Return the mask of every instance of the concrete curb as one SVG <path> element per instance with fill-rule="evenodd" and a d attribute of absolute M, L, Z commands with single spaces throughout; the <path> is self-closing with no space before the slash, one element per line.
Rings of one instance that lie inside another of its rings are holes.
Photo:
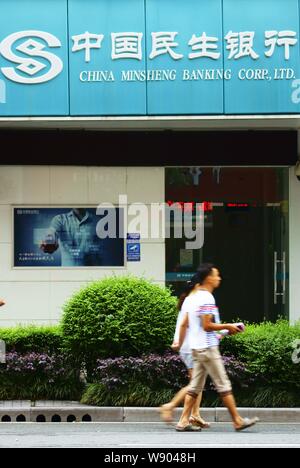
<path fill-rule="evenodd" d="M 263 422 L 300 423 L 300 408 L 281 408 L 277 409 L 271 408 L 237 408 L 242 417 L 258 417 Z M 159 413 L 156 408 L 124 408 L 124 422 L 159 422 L 160 418 Z M 231 422 L 230 416 L 226 408 L 220 407 L 215 408 L 202 408 L 201 413 L 202 417 L 209 422 Z M 174 419 L 175 421 L 179 419 L 182 409 L 179 408 L 174 411 Z"/>
<path fill-rule="evenodd" d="M 57 401 L 39 401 L 35 402 L 27 401 L 0 401 L 0 422 L 93 422 L 125 422 L 129 423 L 150 422 L 161 422 L 158 408 L 136 407 L 99 407 L 83 405 L 77 402 Z M 261 422 L 280 423 L 300 423 L 300 408 L 239 408 L 240 414 L 244 417 L 251 417 L 256 416 L 260 418 Z M 229 422 L 231 421 L 228 411 L 224 408 L 203 408 L 201 411 L 203 417 L 210 422 Z M 178 420 L 181 413 L 181 408 L 177 408 L 174 412 L 174 420 Z"/>

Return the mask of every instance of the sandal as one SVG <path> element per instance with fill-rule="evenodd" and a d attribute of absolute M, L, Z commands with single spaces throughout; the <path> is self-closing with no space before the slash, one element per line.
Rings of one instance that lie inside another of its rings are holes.
<path fill-rule="evenodd" d="M 161 406 L 160 406 L 159 410 L 161 418 L 164 422 L 168 423 L 172 423 L 173 419 L 173 409 L 172 407 L 170 408 L 169 404 L 165 404 Z"/>
<path fill-rule="evenodd" d="M 181 432 L 200 432 L 201 430 L 201 428 L 200 427 L 196 427 L 191 424 L 187 424 L 189 425 L 182 427 L 177 425 L 175 428 L 176 431 Z"/>
<path fill-rule="evenodd" d="M 235 428 L 236 431 L 241 431 L 250 427 L 254 425 L 258 422 L 259 422 L 259 418 L 255 417 L 251 419 L 248 418 L 244 418 L 243 420 L 243 424 L 239 427 Z"/>
<path fill-rule="evenodd" d="M 194 426 L 199 427 L 203 429 L 206 429 L 211 427 L 210 423 L 207 422 L 196 417 L 192 416 L 189 418 L 189 422 Z"/>

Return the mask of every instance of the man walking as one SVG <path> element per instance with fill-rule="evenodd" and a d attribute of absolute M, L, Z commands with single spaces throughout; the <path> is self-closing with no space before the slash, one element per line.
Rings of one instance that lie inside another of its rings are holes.
<path fill-rule="evenodd" d="M 224 367 L 223 361 L 218 348 L 219 342 L 216 332 L 222 330 L 228 330 L 230 334 L 235 334 L 241 331 L 236 324 L 220 324 L 219 312 L 212 294 L 214 290 L 220 286 L 221 278 L 218 269 L 211 264 L 202 264 L 199 269 L 192 279 L 189 285 L 189 291 L 185 299 L 185 309 L 188 313 L 182 323 L 180 329 L 178 348 L 180 349 L 184 339 L 186 328 L 189 325 L 189 333 L 190 347 L 193 353 L 194 367 L 193 377 L 188 390 L 185 400 L 184 408 L 180 419 L 176 427 L 176 431 L 187 431 L 192 430 L 189 420 L 192 408 L 195 400 L 204 388 L 207 376 L 210 376 L 224 404 L 227 408 L 231 416 L 235 430 L 240 431 L 254 425 L 258 420 L 258 418 L 242 418 L 237 411 L 235 400 L 232 391 L 232 387 Z"/>

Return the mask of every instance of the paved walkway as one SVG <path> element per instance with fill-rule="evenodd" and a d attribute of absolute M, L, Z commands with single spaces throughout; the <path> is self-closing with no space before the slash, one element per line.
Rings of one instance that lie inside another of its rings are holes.
<path fill-rule="evenodd" d="M 231 424 L 225 423 L 213 423 L 211 429 L 202 431 L 198 433 L 177 433 L 173 427 L 160 423 L 89 423 L 69 424 L 65 423 L 57 424 L 52 423 L 36 424 L 27 423 L 21 424 L 12 423 L 8 424 L 1 423 L 0 428 L 0 448 L 7 447 L 19 448 L 28 447 L 50 447 L 57 448 L 70 447 L 74 448 L 97 447 L 104 449 L 99 454 L 99 463 L 105 460 L 105 456 L 113 457 L 122 454 L 138 454 L 139 452 L 133 449 L 143 449 L 139 464 L 144 464 L 149 461 L 149 456 L 156 450 L 168 448 L 167 453 L 170 449 L 178 453 L 187 453 L 194 458 L 193 463 L 201 461 L 201 450 L 197 451 L 197 448 L 232 447 L 290 447 L 300 447 L 300 424 L 274 424 L 260 423 L 244 432 L 238 433 L 234 431 Z M 137 464 L 132 457 L 131 462 L 127 458 L 125 466 Z"/>

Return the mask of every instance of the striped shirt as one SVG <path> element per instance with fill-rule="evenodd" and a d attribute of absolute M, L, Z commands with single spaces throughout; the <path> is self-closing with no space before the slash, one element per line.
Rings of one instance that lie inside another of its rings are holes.
<path fill-rule="evenodd" d="M 205 349 L 217 346 L 219 345 L 219 341 L 215 332 L 207 332 L 203 329 L 201 317 L 205 315 L 213 315 L 212 321 L 215 323 L 220 323 L 219 311 L 216 306 L 214 297 L 210 292 L 200 290 L 195 293 L 188 296 L 185 300 L 182 308 L 188 312 L 189 324 L 189 345 L 191 349 Z"/>

